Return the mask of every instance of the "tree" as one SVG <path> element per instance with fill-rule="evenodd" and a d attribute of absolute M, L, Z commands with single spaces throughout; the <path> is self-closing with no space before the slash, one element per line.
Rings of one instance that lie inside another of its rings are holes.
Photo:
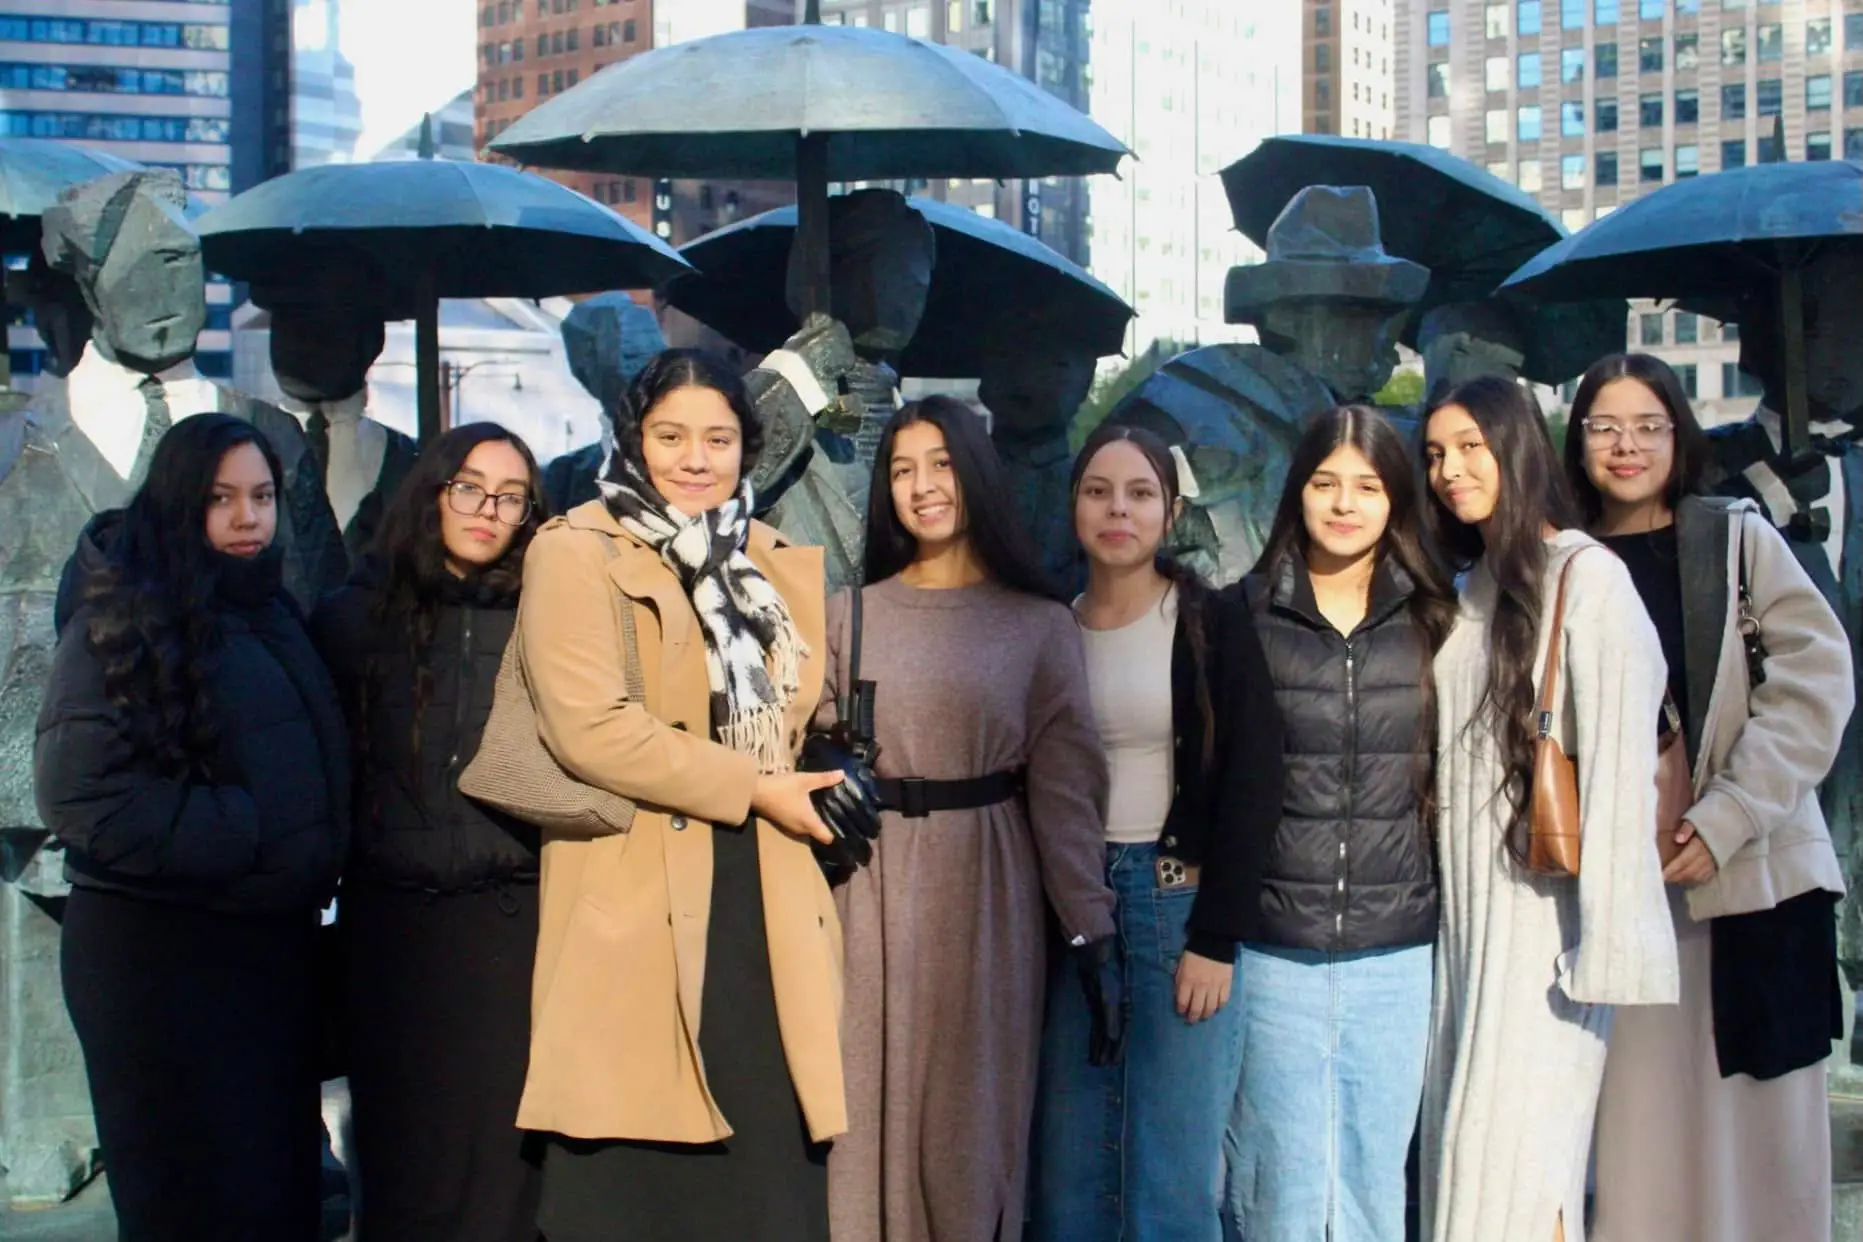
<path fill-rule="evenodd" d="M 1420 370 L 1400 369 L 1395 371 L 1383 389 L 1373 396 L 1372 401 L 1376 405 L 1412 407 L 1418 405 L 1423 398 L 1424 376 Z"/>
<path fill-rule="evenodd" d="M 1070 425 L 1070 447 L 1077 452 L 1094 429 L 1107 418 L 1120 401 L 1138 388 L 1167 361 L 1178 354 L 1183 347 L 1172 341 L 1159 339 L 1137 357 L 1127 361 L 1123 367 L 1096 380 L 1087 398 L 1076 413 Z"/>

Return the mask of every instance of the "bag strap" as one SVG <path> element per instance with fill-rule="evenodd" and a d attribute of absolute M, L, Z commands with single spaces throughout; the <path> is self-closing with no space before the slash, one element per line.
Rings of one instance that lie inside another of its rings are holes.
<path fill-rule="evenodd" d="M 642 664 L 639 652 L 636 621 L 631 603 L 626 600 L 618 587 L 611 583 L 613 605 L 624 648 L 624 684 L 629 701 L 644 705 L 646 697 Z M 599 531 L 589 531 L 602 543 L 606 561 L 611 562 L 619 556 L 618 540 Z"/>
<path fill-rule="evenodd" d="M 1552 618 L 1552 627 L 1548 646 L 1541 694 L 1537 709 L 1538 738 L 1544 739 L 1550 737 L 1555 704 L 1558 700 L 1559 671 L 1562 657 L 1562 636 L 1568 578 L 1574 561 L 1589 548 L 1589 544 L 1570 553 L 1560 571 Z"/>
<path fill-rule="evenodd" d="M 864 588 L 857 584 L 851 588 L 848 643 L 848 673 L 837 702 L 837 716 L 846 726 L 852 738 L 858 742 L 870 744 L 874 741 L 874 683 L 861 680 L 862 640 L 864 628 Z"/>

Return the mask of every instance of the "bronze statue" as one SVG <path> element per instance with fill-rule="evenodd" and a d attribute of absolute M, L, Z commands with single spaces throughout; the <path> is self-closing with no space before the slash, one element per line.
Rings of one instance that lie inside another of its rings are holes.
<path fill-rule="evenodd" d="M 612 448 L 615 422 L 630 383 L 649 360 L 668 346 L 654 311 L 623 293 L 607 293 L 578 302 L 561 323 L 561 332 L 570 369 L 583 388 L 600 403 L 601 435 L 597 441 L 557 457 L 544 470 L 543 490 L 553 512 L 560 513 L 598 497 L 597 477 Z"/>

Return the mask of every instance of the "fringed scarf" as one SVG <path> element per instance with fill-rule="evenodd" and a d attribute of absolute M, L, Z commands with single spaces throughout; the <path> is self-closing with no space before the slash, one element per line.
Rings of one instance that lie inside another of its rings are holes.
<path fill-rule="evenodd" d="M 707 667 L 718 741 L 736 751 L 754 757 L 763 773 L 787 771 L 793 765 L 786 737 L 785 713 L 799 692 L 800 665 L 807 652 L 786 604 L 746 554 L 754 496 L 747 473 L 734 497 L 702 515 L 689 517 L 670 507 L 649 483 L 638 464 L 619 453 L 612 454 L 598 487 L 611 514 L 626 531 L 656 552 L 678 578 L 700 620 L 706 643 Z"/>

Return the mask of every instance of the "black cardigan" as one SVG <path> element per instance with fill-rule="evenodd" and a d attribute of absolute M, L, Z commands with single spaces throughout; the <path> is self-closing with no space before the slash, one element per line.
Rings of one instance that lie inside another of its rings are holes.
<path fill-rule="evenodd" d="M 1272 839 L 1282 811 L 1284 774 L 1282 726 L 1271 677 L 1253 618 L 1241 601 L 1205 590 L 1181 593 L 1171 664 L 1175 788 L 1172 803 L 1160 836 L 1160 853 L 1201 866 L 1200 884 L 1189 921 L 1187 949 L 1209 959 L 1233 962 L 1237 943 L 1244 936 L 1252 887 L 1249 861 L 1262 841 Z M 1187 630 L 1192 614 L 1201 619 L 1214 730 L 1208 766 L 1204 761 L 1206 726 L 1197 696 L 1197 664 Z"/>

